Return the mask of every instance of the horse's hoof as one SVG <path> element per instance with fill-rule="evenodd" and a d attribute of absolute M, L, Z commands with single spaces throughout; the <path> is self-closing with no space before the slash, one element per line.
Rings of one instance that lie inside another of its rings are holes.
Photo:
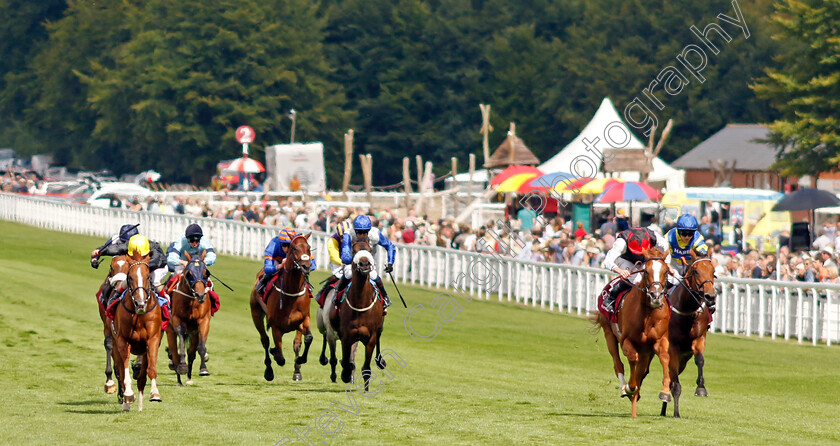
<path fill-rule="evenodd" d="M 302 377 L 301 373 L 298 372 L 293 374 L 293 381 L 297 382 L 302 381 Z"/>
<path fill-rule="evenodd" d="M 181 375 L 185 375 L 188 374 L 188 368 L 187 364 L 182 363 L 177 366 L 177 373 Z"/>
<path fill-rule="evenodd" d="M 326 356 L 325 355 L 321 355 L 319 359 L 319 363 L 323 366 L 325 366 L 328 364 L 328 360 Z"/>
<path fill-rule="evenodd" d="M 280 359 L 276 359 L 277 364 L 282 367 L 284 366 L 286 362 L 285 358 L 278 358 Z"/>
<path fill-rule="evenodd" d="M 170 370 L 175 371 L 176 371 L 176 368 L 174 363 L 170 360 L 168 366 Z"/>
<path fill-rule="evenodd" d="M 695 392 L 695 396 L 707 397 L 708 395 L 707 391 L 705 387 L 698 387 Z"/>
<path fill-rule="evenodd" d="M 210 374 L 210 373 L 207 368 L 202 368 L 199 373 L 200 376 L 209 376 Z"/>
<path fill-rule="evenodd" d="M 664 392 L 660 392 L 659 395 L 659 397 L 660 401 L 665 402 L 667 402 L 666 403 L 671 401 L 671 395 L 668 393 Z"/>
<path fill-rule="evenodd" d="M 382 358 L 381 357 L 375 361 L 378 368 L 382 370 L 386 369 L 386 361 Z"/>
<path fill-rule="evenodd" d="M 125 412 L 129 412 L 130 410 L 130 404 L 128 403 L 123 403 L 122 406 L 122 411 Z"/>
<path fill-rule="evenodd" d="M 337 377 L 338 376 L 334 373 L 333 372 L 330 376 L 331 381 L 334 383 L 336 383 Z"/>
<path fill-rule="evenodd" d="M 162 402 L 162 399 L 159 393 L 153 393 L 150 398 L 150 401 L 155 402 Z"/>
<path fill-rule="evenodd" d="M 193 385 L 194 383 L 192 379 L 188 379 L 185 384 L 189 386 Z"/>
<path fill-rule="evenodd" d="M 346 384 L 351 382 L 352 374 L 351 372 L 346 372 L 342 371 L 341 376 L 342 382 Z"/>
<path fill-rule="evenodd" d="M 126 403 L 131 403 L 135 402 L 135 395 L 131 394 L 133 395 L 125 395 L 124 398 L 123 402 Z"/>
<path fill-rule="evenodd" d="M 104 390 L 106 394 L 113 394 L 116 392 L 117 388 L 116 384 L 111 380 L 110 380 L 104 384 Z"/>
<path fill-rule="evenodd" d="M 272 369 L 266 369 L 264 375 L 264 379 L 269 382 L 274 380 L 274 374 Z"/>

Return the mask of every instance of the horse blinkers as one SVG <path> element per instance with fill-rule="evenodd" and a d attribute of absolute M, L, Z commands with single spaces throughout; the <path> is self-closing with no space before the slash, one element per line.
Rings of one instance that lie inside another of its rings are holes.
<path fill-rule="evenodd" d="M 207 286 L 207 281 L 208 273 L 205 266 L 202 268 L 203 264 L 198 261 L 194 261 L 188 266 L 192 266 L 192 268 L 188 267 L 184 273 L 184 275 L 193 297 L 200 303 L 204 303 L 208 293 Z M 195 287 L 198 283 L 202 284 L 204 288 L 203 292 L 199 294 L 195 289 Z"/>

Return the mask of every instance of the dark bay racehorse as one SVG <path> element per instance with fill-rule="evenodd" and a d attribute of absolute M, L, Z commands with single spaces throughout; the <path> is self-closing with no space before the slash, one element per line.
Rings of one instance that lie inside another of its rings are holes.
<path fill-rule="evenodd" d="M 107 296 L 100 296 L 104 304 L 99 306 L 99 311 L 100 317 L 103 323 L 104 345 L 106 352 L 106 366 L 105 370 L 106 378 L 104 389 L 107 394 L 112 394 L 116 392 L 117 386 L 112 377 L 113 340 L 112 331 L 110 320 L 106 314 L 106 308 L 112 295 L 124 289 L 128 270 L 129 262 L 128 256 L 123 255 L 113 257 L 111 261 L 109 273 L 105 280 L 111 282 L 111 295 Z"/>
<path fill-rule="evenodd" d="M 192 369 L 197 350 L 201 359 L 200 376 L 206 376 L 210 374 L 206 366 L 205 356 L 211 316 L 211 303 L 209 298 L 208 273 L 204 261 L 205 251 L 200 256 L 192 257 L 186 252 L 187 263 L 177 285 L 171 294 L 172 313 L 169 327 L 166 331 L 169 349 L 176 371 L 179 385 L 182 385 L 181 375 L 187 374 L 187 384 L 192 385 Z M 185 354 L 185 345 L 189 338 L 189 350 Z"/>
<path fill-rule="evenodd" d="M 692 259 L 680 284 L 676 285 L 669 298 L 671 303 L 671 312 L 669 325 L 671 390 L 674 400 L 674 417 L 679 417 L 679 401 L 681 390 L 679 375 L 685 368 L 689 359 L 694 356 L 698 371 L 696 396 L 707 396 L 703 378 L 704 356 L 707 329 L 710 321 L 709 305 L 713 307 L 716 299 L 716 291 L 714 285 L 714 267 L 711 260 L 706 257 L 697 258 L 692 252 Z M 661 415 L 665 416 L 667 403 L 663 401 Z"/>
<path fill-rule="evenodd" d="M 370 366 L 373 355 L 374 346 L 376 350 L 377 364 L 380 368 L 386 367 L 379 350 L 379 343 L 384 324 L 383 303 L 370 280 L 369 275 L 372 270 L 374 261 L 369 244 L 366 240 L 361 239 L 353 245 L 354 257 L 352 263 L 353 276 L 351 284 L 345 293 L 346 297 L 339 303 L 340 335 L 342 346 L 342 369 L 341 378 L 344 383 L 350 383 L 355 365 L 354 359 L 355 353 L 354 343 L 359 342 L 365 346 L 365 361 L 361 370 L 366 392 L 372 373 Z"/>
<path fill-rule="evenodd" d="M 307 236 L 295 236 L 290 245 L 290 250 L 278 273 L 279 278 L 268 292 L 265 304 L 254 288 L 251 293 L 250 304 L 253 322 L 260 335 L 260 339 L 265 352 L 265 368 L 264 376 L 267 381 L 272 381 L 274 377 L 269 352 L 273 355 L 276 362 L 282 367 L 286 362 L 282 352 L 282 335 L 292 331 L 297 331 L 293 347 L 295 354 L 295 368 L 292 379 L 299 382 L 302 378 L 299 366 L 307 362 L 308 351 L 313 338 L 310 327 L 310 304 L 312 295 L 308 280 L 311 264 L 311 251 Z M 275 346 L 269 350 L 270 343 L 266 330 L 266 325 L 271 328 Z M 305 344 L 303 355 L 299 355 L 302 337 Z M 262 277 L 262 270 L 256 278 Z"/>
<path fill-rule="evenodd" d="M 592 319 L 594 323 L 599 324 L 604 332 L 608 348 L 614 362 L 614 369 L 621 385 L 621 397 L 630 397 L 632 405 L 632 417 L 637 417 L 637 405 L 640 395 L 640 387 L 648 372 L 654 353 L 659 356 L 663 369 L 663 386 L 659 395 L 661 401 L 670 401 L 669 348 L 668 329 L 670 310 L 666 304 L 665 289 L 668 269 L 664 259 L 664 254 L 654 247 L 645 252 L 643 268 L 634 274 L 643 274 L 640 286 L 633 286 L 623 299 L 617 313 L 618 323 L 612 325 L 602 313 L 595 313 Z M 619 355 L 619 346 L 629 362 L 631 373 L 629 382 L 625 382 L 624 373 L 624 366 Z"/>
<path fill-rule="evenodd" d="M 149 263 L 149 257 L 136 254 L 130 258 L 127 273 L 127 292 L 116 309 L 113 325 L 114 337 L 114 361 L 117 372 L 119 391 L 119 401 L 123 403 L 122 411 L 130 411 L 130 404 L 136 400 L 131 386 L 132 379 L 129 367 L 130 354 L 137 355 L 142 363 L 137 381 L 139 392 L 138 408 L 142 411 L 143 405 L 143 392 L 145 388 L 147 377 L 151 379 L 151 394 L 150 401 L 161 401 L 156 380 L 157 375 L 156 368 L 161 335 L 161 310 L 151 285 Z"/>

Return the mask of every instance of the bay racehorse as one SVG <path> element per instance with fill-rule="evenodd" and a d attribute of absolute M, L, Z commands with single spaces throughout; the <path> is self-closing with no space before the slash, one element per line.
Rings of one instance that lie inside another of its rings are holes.
<path fill-rule="evenodd" d="M 266 367 L 263 377 L 268 381 L 273 381 L 274 375 L 269 354 L 270 352 L 279 366 L 284 366 L 286 362 L 282 352 L 282 337 L 286 332 L 297 331 L 293 347 L 295 354 L 295 368 L 292 379 L 299 382 L 302 378 L 299 366 L 307 362 L 308 351 L 313 338 L 310 327 L 310 306 L 312 295 L 308 281 L 311 265 L 311 251 L 307 236 L 296 236 L 292 241 L 287 255 L 278 271 L 278 280 L 266 290 L 267 296 L 265 302 L 256 290 L 256 282 L 251 292 L 250 305 L 253 322 L 260 335 L 260 340 L 265 352 L 264 363 Z M 275 346 L 269 350 L 270 343 L 267 333 L 267 327 L 271 328 Z M 305 345 L 303 354 L 299 356 L 302 337 Z M 264 270 L 257 274 L 257 279 L 261 278 Z"/>
<path fill-rule="evenodd" d="M 112 394 L 116 392 L 117 386 L 112 377 L 113 340 L 111 323 L 109 318 L 106 314 L 106 309 L 112 295 L 120 292 L 125 288 L 126 276 L 128 270 L 129 262 L 128 256 L 123 255 L 113 257 L 111 261 L 109 273 L 106 279 L 110 284 L 111 293 L 107 296 L 102 295 L 100 298 L 103 304 L 99 306 L 99 311 L 100 317 L 103 323 L 104 345 L 106 352 L 106 367 L 105 369 L 106 381 L 104 385 L 104 389 L 107 394 Z M 100 287 L 100 294 L 105 284 Z"/>
<path fill-rule="evenodd" d="M 156 367 L 161 335 L 161 309 L 153 292 L 150 277 L 149 256 L 134 255 L 130 257 L 127 272 L 127 290 L 120 303 L 116 307 L 113 325 L 114 345 L 113 355 L 118 378 L 119 396 L 123 411 L 130 411 L 130 404 L 136 400 L 132 388 L 132 377 L 128 367 L 131 353 L 137 355 L 142 363 L 137 381 L 139 396 L 138 408 L 142 411 L 143 405 L 143 394 L 148 376 L 151 381 L 151 394 L 150 401 L 161 401 L 156 380 L 157 374 Z"/>
<path fill-rule="evenodd" d="M 663 253 L 654 247 L 644 252 L 644 262 L 641 269 L 630 274 L 643 274 L 639 287 L 634 285 L 626 294 L 617 310 L 617 324 L 612 324 L 602 313 L 595 313 L 592 319 L 594 323 L 599 324 L 604 333 L 609 351 L 613 359 L 615 372 L 621 387 L 621 396 L 630 398 L 632 406 L 632 417 L 636 417 L 641 384 L 648 372 L 654 354 L 658 355 L 663 368 L 663 386 L 659 395 L 661 401 L 670 401 L 669 348 L 668 329 L 670 310 L 665 297 L 665 289 L 668 269 Z M 619 354 L 619 346 L 629 362 L 631 373 L 629 382 L 625 382 L 624 366 Z"/>
<path fill-rule="evenodd" d="M 359 342 L 365 346 L 365 361 L 362 367 L 361 374 L 367 391 L 372 372 L 370 366 L 375 346 L 378 367 L 384 370 L 385 364 L 380 355 L 379 344 L 384 325 L 383 302 L 368 276 L 373 269 L 374 261 L 369 243 L 365 239 L 361 239 L 353 245 L 352 251 L 354 255 L 352 263 L 352 281 L 345 293 L 346 297 L 342 298 L 339 304 L 339 330 L 342 347 L 342 369 L 341 378 L 344 383 L 350 383 L 355 365 L 355 350 L 354 343 Z"/>
<path fill-rule="evenodd" d="M 689 359 L 693 356 L 698 369 L 696 396 L 707 396 L 703 375 L 706 335 L 711 316 L 709 308 L 714 308 L 716 297 L 714 267 L 709 257 L 697 257 L 692 251 L 692 261 L 687 268 L 683 279 L 674 288 L 669 297 L 671 309 L 669 328 L 671 390 L 674 400 L 674 417 L 679 417 L 679 401 L 681 390 L 679 375 L 685 368 Z M 667 403 L 663 401 L 661 415 L 665 416 Z"/>
<path fill-rule="evenodd" d="M 171 303 L 172 313 L 170 323 L 166 330 L 168 345 L 177 374 L 178 384 L 182 386 L 181 375 L 187 375 L 187 384 L 192 385 L 192 370 L 197 351 L 201 360 L 200 371 L 200 376 L 206 376 L 210 374 L 206 366 L 205 356 L 211 316 L 211 303 L 209 297 L 208 273 L 204 259 L 205 251 L 199 256 L 191 256 L 186 252 L 187 262 L 176 286 L 171 293 Z M 189 350 L 185 352 L 187 338 L 189 342 Z"/>

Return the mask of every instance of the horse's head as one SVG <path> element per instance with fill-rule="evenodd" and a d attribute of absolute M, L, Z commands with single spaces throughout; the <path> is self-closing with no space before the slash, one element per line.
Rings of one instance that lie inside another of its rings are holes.
<path fill-rule="evenodd" d="M 199 256 L 191 257 L 187 255 L 189 260 L 184 270 L 184 278 L 189 287 L 193 297 L 197 299 L 199 303 L 203 303 L 207 296 L 208 291 L 207 284 L 209 273 L 206 268 L 204 260 L 206 251 Z"/>
<path fill-rule="evenodd" d="M 287 259 L 290 259 L 294 268 L 301 271 L 305 275 L 309 275 L 311 268 L 311 248 L 308 242 L 308 240 L 311 234 L 297 235 L 291 242 Z"/>
<path fill-rule="evenodd" d="M 352 265 L 353 263 L 353 269 L 361 273 L 368 274 L 372 271 L 374 260 L 370 251 L 371 249 L 367 240 L 357 240 L 352 247 L 352 251 L 354 255 Z"/>
<path fill-rule="evenodd" d="M 668 269 L 665 260 L 665 255 L 654 246 L 644 253 L 644 276 L 642 282 L 645 291 L 648 298 L 648 305 L 652 308 L 656 309 L 663 305 L 666 293 L 667 273 Z"/>
<path fill-rule="evenodd" d="M 145 314 L 147 310 L 146 307 L 149 301 L 154 299 L 150 277 L 149 260 L 149 256 L 144 256 L 139 259 L 132 258 L 128 266 L 127 273 L 127 281 L 128 293 L 134 304 L 136 314 L 141 315 Z"/>
<path fill-rule="evenodd" d="M 715 275 L 714 266 L 710 258 L 702 256 L 698 257 L 692 251 L 692 262 L 686 271 L 685 278 L 688 287 L 692 295 L 701 294 L 708 308 L 715 308 L 717 293 L 714 284 Z"/>

